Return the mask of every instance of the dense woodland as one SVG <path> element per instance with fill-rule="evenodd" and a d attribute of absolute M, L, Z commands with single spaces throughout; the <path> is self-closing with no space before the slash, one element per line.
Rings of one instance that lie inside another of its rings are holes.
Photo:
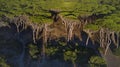
<path fill-rule="evenodd" d="M 40 67 L 41 63 L 47 63 L 51 62 L 51 60 L 57 60 L 61 62 L 65 62 L 67 64 L 72 64 L 72 67 L 105 67 L 109 66 L 105 58 L 109 56 L 110 56 L 107 52 L 111 51 L 112 54 L 116 57 L 120 59 L 120 49 L 119 45 L 120 39 L 120 0 L 0 0 L 0 66 L 3 67 L 32 67 L 31 65 L 36 62 L 36 67 Z M 9 51 L 8 54 L 3 52 L 2 53 L 2 48 L 11 49 L 17 52 L 12 54 L 11 55 Z M 7 58 L 12 58 L 10 57 L 16 58 L 19 60 L 14 62 L 17 62 L 13 64 L 13 60 Z M 47 67 L 49 66 L 44 66 L 47 64 L 42 64 L 44 65 L 41 67 Z M 119 63 L 119 61 L 115 61 L 115 63 Z M 59 66 L 62 67 L 67 67 L 65 66 Z M 53 67 L 55 66 L 51 66 L 49 67 Z M 26 58 L 28 59 L 23 59 Z"/>

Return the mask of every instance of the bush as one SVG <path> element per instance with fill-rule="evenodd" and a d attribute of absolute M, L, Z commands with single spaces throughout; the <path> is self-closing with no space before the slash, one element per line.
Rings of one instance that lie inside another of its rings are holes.
<path fill-rule="evenodd" d="M 0 57 L 0 67 L 10 67 L 6 62 L 6 60 L 4 58 Z"/>
<path fill-rule="evenodd" d="M 38 53 L 39 52 L 37 48 L 37 46 L 30 44 L 29 47 L 29 52 L 32 58 L 37 58 L 36 53 Z"/>
<path fill-rule="evenodd" d="M 105 61 L 102 57 L 96 56 L 92 56 L 89 61 L 90 67 L 106 67 L 106 65 Z"/>

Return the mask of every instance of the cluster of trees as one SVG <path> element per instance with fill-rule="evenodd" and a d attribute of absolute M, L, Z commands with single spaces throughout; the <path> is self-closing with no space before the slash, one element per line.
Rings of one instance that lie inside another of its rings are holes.
<path fill-rule="evenodd" d="M 50 14 L 47 10 L 53 9 L 61 11 L 61 15 L 65 16 L 66 17 L 78 18 L 76 17 L 80 16 L 89 16 L 95 14 L 99 16 L 97 17 L 101 18 L 97 20 L 96 24 L 93 25 L 97 26 L 95 25 L 99 26 L 102 26 L 110 28 L 114 30 L 118 30 L 119 25 L 120 21 L 119 23 L 120 18 L 119 20 L 120 11 L 119 13 L 120 7 L 119 9 L 120 5 L 119 6 L 120 1 L 118 0 L 73 0 L 75 1 L 71 0 L 50 0 L 52 1 L 46 0 L 21 0 L 15 1 L 17 0 L 7 1 L 1 0 L 0 3 L 0 16 L 5 15 L 12 17 L 16 15 L 26 14 L 30 17 L 33 22 L 52 22 L 50 18 L 49 19 Z M 94 28 L 96 27 L 91 27 Z"/>
<path fill-rule="evenodd" d="M 4 15 L 5 15 L 12 18 L 12 17 L 21 15 L 22 14 L 28 15 L 30 18 L 32 22 L 42 23 L 47 22 L 52 22 L 52 19 L 50 18 L 51 14 L 49 11 L 50 10 L 58 10 L 62 16 L 76 19 L 79 17 L 86 18 L 86 20 L 91 18 L 93 16 L 95 17 L 94 21 L 92 21 L 92 24 L 89 24 L 85 27 L 87 28 L 96 30 L 102 27 L 108 28 L 114 31 L 118 32 L 120 31 L 119 27 L 120 29 L 120 0 L 33 0 L 35 1 L 31 0 L 0 0 L 0 18 Z M 84 61 L 86 56 L 89 55 L 90 62 L 88 63 L 93 63 L 90 65 L 96 64 L 101 65 L 99 64 L 104 65 L 104 61 L 99 59 L 102 59 L 99 57 L 91 57 L 91 52 L 95 52 L 90 49 L 81 47 L 82 46 L 76 45 L 67 45 L 59 43 L 59 44 L 55 46 L 51 45 L 48 45 L 45 50 L 47 55 L 52 58 L 53 56 L 55 60 L 55 56 L 56 57 L 66 61 L 70 61 L 71 62 L 76 66 L 75 64 L 81 62 L 81 60 Z M 29 46 L 30 51 L 29 52 L 33 59 L 37 57 L 36 54 L 40 52 L 36 46 L 32 45 Z M 101 60 L 99 61 L 94 61 L 94 59 Z M 90 19 L 92 20 L 94 19 Z M 84 59 L 81 59 L 82 58 Z"/>

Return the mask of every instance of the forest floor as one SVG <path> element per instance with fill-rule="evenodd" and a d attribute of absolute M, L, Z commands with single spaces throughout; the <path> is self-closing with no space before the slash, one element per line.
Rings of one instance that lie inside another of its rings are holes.
<path fill-rule="evenodd" d="M 104 58 L 107 64 L 107 67 L 120 67 L 120 57 L 113 54 L 111 50 L 109 49 L 111 48 L 109 48 L 106 54 L 107 55 L 103 55 L 101 52 L 101 54 Z"/>

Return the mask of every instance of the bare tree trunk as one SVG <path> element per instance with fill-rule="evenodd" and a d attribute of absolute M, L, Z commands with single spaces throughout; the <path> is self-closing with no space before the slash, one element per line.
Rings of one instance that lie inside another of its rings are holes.
<path fill-rule="evenodd" d="M 105 34 L 104 29 L 100 29 L 100 47 L 104 48 L 104 40 L 105 42 L 104 37 L 104 32 Z"/>
<path fill-rule="evenodd" d="M 91 39 L 93 44 L 95 43 L 95 41 L 93 37 L 93 35 L 94 31 L 87 30 L 83 30 L 88 34 L 88 37 L 86 41 L 86 46 L 87 44 L 89 39 Z"/>
<path fill-rule="evenodd" d="M 73 67 L 77 67 L 76 63 L 73 63 Z"/>
<path fill-rule="evenodd" d="M 36 27 L 37 26 L 33 27 L 33 40 L 35 44 L 37 39 L 36 37 L 39 35 L 37 35 L 38 31 L 37 32 L 38 28 Z"/>
<path fill-rule="evenodd" d="M 37 24 L 31 24 L 33 32 L 33 41 L 35 44 L 38 39 L 39 39 L 40 35 L 39 33 L 42 29 L 42 24 L 41 26 Z"/>
<path fill-rule="evenodd" d="M 88 36 L 86 41 L 86 45 L 88 45 L 89 40 L 89 36 Z"/>
<path fill-rule="evenodd" d="M 71 21 L 73 20 L 66 19 L 61 16 L 58 16 L 60 21 L 63 23 L 61 24 L 64 24 L 66 32 L 67 32 L 67 41 L 70 41 L 72 39 L 73 35 L 73 31 L 75 26 L 78 25 L 78 28 L 80 32 L 80 37 L 79 37 L 82 42 L 81 30 L 82 32 L 83 28 L 83 27 L 85 24 L 81 22 Z M 84 22 L 87 23 L 87 20 Z"/>
<path fill-rule="evenodd" d="M 105 49 L 104 55 L 106 55 L 108 49 L 111 43 L 111 38 L 110 37 L 111 33 L 109 29 L 102 29 L 104 28 L 100 29 L 100 48 L 101 46 L 104 50 Z"/>
<path fill-rule="evenodd" d="M 67 41 L 70 41 L 72 39 L 74 26 L 73 27 L 73 23 L 68 23 L 67 26 Z"/>
<path fill-rule="evenodd" d="M 21 15 L 22 16 L 17 16 L 12 19 L 11 23 L 14 23 L 16 25 L 17 31 L 18 32 L 20 32 L 27 28 L 27 27 L 29 24 L 29 20 L 27 16 Z"/>
<path fill-rule="evenodd" d="M 114 44 L 116 45 L 115 36 L 115 32 L 112 32 L 111 35 L 112 35 L 111 38 Z"/>
<path fill-rule="evenodd" d="M 45 60 L 45 44 L 43 44 L 42 47 L 42 61 L 44 64 Z"/>
<path fill-rule="evenodd" d="M 48 29 L 46 24 L 44 24 L 43 33 L 43 39 L 42 52 L 42 56 L 43 64 L 45 61 L 45 46 L 47 46 L 47 33 Z"/>
<path fill-rule="evenodd" d="M 105 54 L 103 55 L 106 55 L 108 49 L 111 43 L 110 34 L 110 32 L 108 30 L 106 34 L 107 36 L 105 37 L 107 37 L 106 41 L 106 45 L 107 45 L 105 50 Z"/>
<path fill-rule="evenodd" d="M 117 49 L 119 46 L 119 32 L 117 32 Z"/>

